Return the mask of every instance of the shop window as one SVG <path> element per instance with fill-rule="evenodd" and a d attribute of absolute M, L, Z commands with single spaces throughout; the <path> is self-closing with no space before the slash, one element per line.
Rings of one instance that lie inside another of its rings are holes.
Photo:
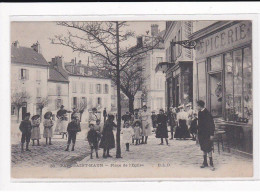
<path fill-rule="evenodd" d="M 213 117 L 221 117 L 222 115 L 222 78 L 221 73 L 214 73 L 209 75 L 210 93 L 209 95 L 210 99 L 210 110 Z"/>
<path fill-rule="evenodd" d="M 206 102 L 206 73 L 205 60 L 204 62 L 198 63 L 197 66 L 197 74 L 198 78 L 197 76 L 198 84 L 198 99 L 200 100 L 204 100 L 202 101 Z"/>
<path fill-rule="evenodd" d="M 247 47 L 249 48 L 245 48 L 243 54 L 244 54 L 243 59 L 243 83 L 244 103 L 244 117 L 250 119 L 252 119 L 253 107 L 252 87 L 252 52 L 251 48 Z"/>
<path fill-rule="evenodd" d="M 208 70 L 210 71 L 214 71 L 221 70 L 222 68 L 221 55 L 213 57 L 212 56 L 209 60 L 209 65 Z"/>
<path fill-rule="evenodd" d="M 235 113 L 238 117 L 242 117 L 242 81 L 242 51 L 241 49 L 233 52 L 234 62 L 234 82 L 234 108 Z"/>
<path fill-rule="evenodd" d="M 233 68 L 232 57 L 232 53 L 230 52 L 231 53 L 227 53 L 224 55 L 225 71 L 225 100 L 226 116 L 227 120 L 232 120 L 232 116 L 234 115 L 234 110 L 233 93 L 234 88 L 233 85 L 234 85 L 233 80 L 234 80 L 233 75 Z"/>

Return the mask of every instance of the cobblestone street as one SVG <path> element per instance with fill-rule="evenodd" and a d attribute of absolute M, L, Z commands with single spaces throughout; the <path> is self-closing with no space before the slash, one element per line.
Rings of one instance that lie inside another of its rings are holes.
<path fill-rule="evenodd" d="M 18 178 L 23 173 L 25 169 L 29 168 L 31 173 L 28 174 L 28 179 L 35 176 L 57 178 L 61 177 L 74 178 L 80 178 L 115 177 L 113 178 L 125 177 L 126 172 L 128 178 L 141 177 L 145 178 L 154 177 L 162 178 L 173 177 L 179 178 L 196 177 L 245 177 L 252 176 L 253 166 L 252 159 L 225 152 L 217 153 L 217 147 L 213 157 L 216 170 L 212 172 L 209 168 L 203 169 L 198 168 L 202 162 L 202 154 L 199 147 L 195 141 L 187 140 L 169 140 L 170 145 L 158 145 L 161 141 L 155 138 L 154 134 L 148 138 L 148 144 L 138 145 L 130 145 L 130 152 L 126 152 L 124 141 L 121 145 L 122 155 L 122 159 L 115 159 L 116 148 L 111 150 L 112 158 L 102 159 L 103 150 L 99 150 L 99 159 L 96 159 L 94 153 L 94 159 L 90 159 L 90 151 L 88 142 L 84 141 L 85 131 L 82 131 L 77 138 L 76 148 L 74 152 L 65 152 L 66 141 L 61 139 L 60 136 L 54 137 L 52 146 L 45 146 L 42 139 L 42 146 L 30 146 L 31 152 L 20 153 L 20 146 L 16 144 L 12 146 L 12 170 Z M 156 173 L 158 170 L 164 172 L 165 177 L 158 177 Z M 34 170 L 41 170 L 42 175 L 34 175 Z"/>

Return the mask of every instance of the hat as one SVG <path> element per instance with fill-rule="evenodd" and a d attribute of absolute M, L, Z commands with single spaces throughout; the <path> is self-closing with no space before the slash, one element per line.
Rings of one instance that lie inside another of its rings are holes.
<path fill-rule="evenodd" d="M 136 121 L 135 121 L 133 125 L 135 126 L 137 123 L 141 126 L 141 122 L 138 120 Z"/>
<path fill-rule="evenodd" d="M 182 105 L 179 106 L 178 109 L 183 109 L 184 107 L 183 103 Z"/>
<path fill-rule="evenodd" d="M 186 103 L 186 107 L 190 107 L 192 105 L 191 102 L 187 104 Z"/>
<path fill-rule="evenodd" d="M 32 116 L 31 120 L 32 119 L 33 120 L 36 120 L 41 116 L 37 114 L 37 115 Z"/>
<path fill-rule="evenodd" d="M 45 113 L 44 118 L 46 119 L 49 115 L 52 116 L 52 112 L 49 111 Z"/>
<path fill-rule="evenodd" d="M 25 117 L 30 116 L 30 112 L 26 112 L 28 113 L 25 113 Z"/>
<path fill-rule="evenodd" d="M 61 105 L 60 108 L 64 108 L 64 105 Z"/>

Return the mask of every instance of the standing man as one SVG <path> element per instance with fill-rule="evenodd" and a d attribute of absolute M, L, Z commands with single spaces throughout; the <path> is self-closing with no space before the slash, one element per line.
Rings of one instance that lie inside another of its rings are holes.
<path fill-rule="evenodd" d="M 198 112 L 198 137 L 200 146 L 203 153 L 204 160 L 202 165 L 201 168 L 204 168 L 208 166 L 207 159 L 207 154 L 208 154 L 210 162 L 210 167 L 211 165 L 212 170 L 216 170 L 214 168 L 212 155 L 213 141 L 215 126 L 213 118 L 211 114 L 205 107 L 205 102 L 201 100 L 199 100 L 198 102 L 197 100 Z"/>
<path fill-rule="evenodd" d="M 174 128 L 176 125 L 176 112 L 174 108 L 172 107 L 170 107 L 168 114 L 168 122 L 170 126 L 171 130 L 171 138 L 170 138 L 172 141 L 173 137 Z"/>
<path fill-rule="evenodd" d="M 106 108 L 104 108 L 103 112 L 104 124 L 105 122 L 107 117 L 107 113 Z"/>

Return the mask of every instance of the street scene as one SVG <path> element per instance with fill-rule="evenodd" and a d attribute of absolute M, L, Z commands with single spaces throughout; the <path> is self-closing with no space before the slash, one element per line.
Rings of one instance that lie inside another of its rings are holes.
<path fill-rule="evenodd" d="M 252 21 L 187 21 L 125 21 L 73 22 L 69 21 L 51 22 L 11 22 L 11 170 L 12 178 L 76 178 L 80 179 L 139 178 L 247 178 L 253 176 L 253 134 L 252 43 Z"/>

